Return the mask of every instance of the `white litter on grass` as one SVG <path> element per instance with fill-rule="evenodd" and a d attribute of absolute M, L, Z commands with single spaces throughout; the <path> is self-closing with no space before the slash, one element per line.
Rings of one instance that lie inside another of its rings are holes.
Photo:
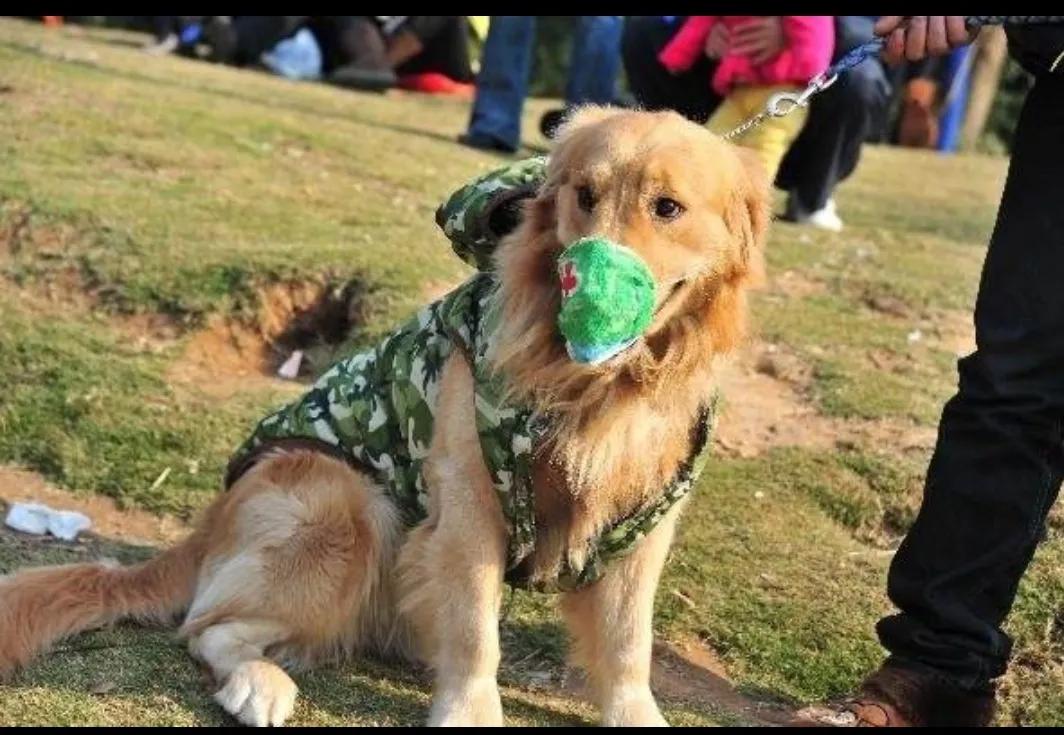
<path fill-rule="evenodd" d="M 168 466 L 163 470 L 150 487 L 149 492 L 156 490 L 166 479 L 171 472 L 171 467 Z"/>
<path fill-rule="evenodd" d="M 276 373 L 281 377 L 290 380 L 294 380 L 299 376 L 299 371 L 304 354 L 302 350 L 295 350 L 292 354 L 281 366 Z"/>
<path fill-rule="evenodd" d="M 5 522 L 7 526 L 15 530 L 36 535 L 50 534 L 65 541 L 73 541 L 79 533 L 91 527 L 91 520 L 83 514 L 73 511 L 59 511 L 42 504 L 32 503 L 15 503 L 10 506 Z"/>
<path fill-rule="evenodd" d="M 914 344 L 922 340 L 923 336 L 922 331 L 918 329 L 915 329 L 907 335 L 907 340 L 909 344 Z"/>

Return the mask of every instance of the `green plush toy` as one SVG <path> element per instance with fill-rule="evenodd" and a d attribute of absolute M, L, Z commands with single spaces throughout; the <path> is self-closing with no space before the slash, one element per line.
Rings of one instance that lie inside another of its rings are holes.
<path fill-rule="evenodd" d="M 558 323 L 571 358 L 581 363 L 596 364 L 606 361 L 634 344 L 651 323 L 656 297 L 655 281 L 645 262 L 632 250 L 603 238 L 585 237 L 569 245 L 559 257 L 557 267 L 562 300 Z"/>

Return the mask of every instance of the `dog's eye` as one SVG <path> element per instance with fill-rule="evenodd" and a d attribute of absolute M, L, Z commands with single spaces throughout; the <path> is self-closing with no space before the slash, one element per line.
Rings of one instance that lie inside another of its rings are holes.
<path fill-rule="evenodd" d="M 658 217 L 664 219 L 674 219 L 684 212 L 684 207 L 679 202 L 667 197 L 659 197 L 654 202 L 654 214 Z"/>
<path fill-rule="evenodd" d="M 577 190 L 577 196 L 578 206 L 585 212 L 589 213 L 593 210 L 595 203 L 594 195 L 592 189 L 588 186 L 580 186 Z"/>

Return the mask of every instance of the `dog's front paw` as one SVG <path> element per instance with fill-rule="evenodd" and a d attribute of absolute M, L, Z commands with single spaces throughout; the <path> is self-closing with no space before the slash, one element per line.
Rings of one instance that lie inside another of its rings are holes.
<path fill-rule="evenodd" d="M 245 661 L 237 667 L 228 678 L 224 686 L 214 696 L 215 700 L 230 714 L 245 725 L 260 727 L 282 725 L 293 711 L 298 688 L 288 675 L 271 661 Z"/>
<path fill-rule="evenodd" d="M 503 726 L 503 717 L 500 697 L 496 681 L 492 679 L 480 679 L 453 686 L 440 686 L 435 694 L 428 724 L 434 727 L 467 726 Z"/>
<path fill-rule="evenodd" d="M 668 723 L 662 716 L 649 688 L 640 689 L 622 689 L 612 694 L 608 699 L 602 710 L 602 725 L 610 726 L 669 727 Z"/>

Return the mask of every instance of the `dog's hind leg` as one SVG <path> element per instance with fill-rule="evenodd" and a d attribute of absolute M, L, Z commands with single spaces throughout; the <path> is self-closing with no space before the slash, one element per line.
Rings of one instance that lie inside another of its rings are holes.
<path fill-rule="evenodd" d="M 190 651 L 210 667 L 217 681 L 224 682 L 224 686 L 214 695 L 215 700 L 228 712 L 243 724 L 260 727 L 282 725 L 293 711 L 298 688 L 286 672 L 263 655 L 266 647 L 287 637 L 289 632 L 286 626 L 267 621 L 237 621 L 209 626 L 190 641 Z"/>
<path fill-rule="evenodd" d="M 290 715 L 298 689 L 279 664 L 289 667 L 307 667 L 323 659 L 334 659 L 365 644 L 377 645 L 389 639 L 396 617 L 388 606 L 382 567 L 390 567 L 401 526 L 392 503 L 366 476 L 337 460 L 316 452 L 293 451 L 263 459 L 229 489 L 227 503 L 218 509 L 212 523 L 211 542 L 182 634 L 189 639 L 191 652 L 211 667 L 221 688 L 214 697 L 235 718 L 248 725 L 279 725 Z"/>

